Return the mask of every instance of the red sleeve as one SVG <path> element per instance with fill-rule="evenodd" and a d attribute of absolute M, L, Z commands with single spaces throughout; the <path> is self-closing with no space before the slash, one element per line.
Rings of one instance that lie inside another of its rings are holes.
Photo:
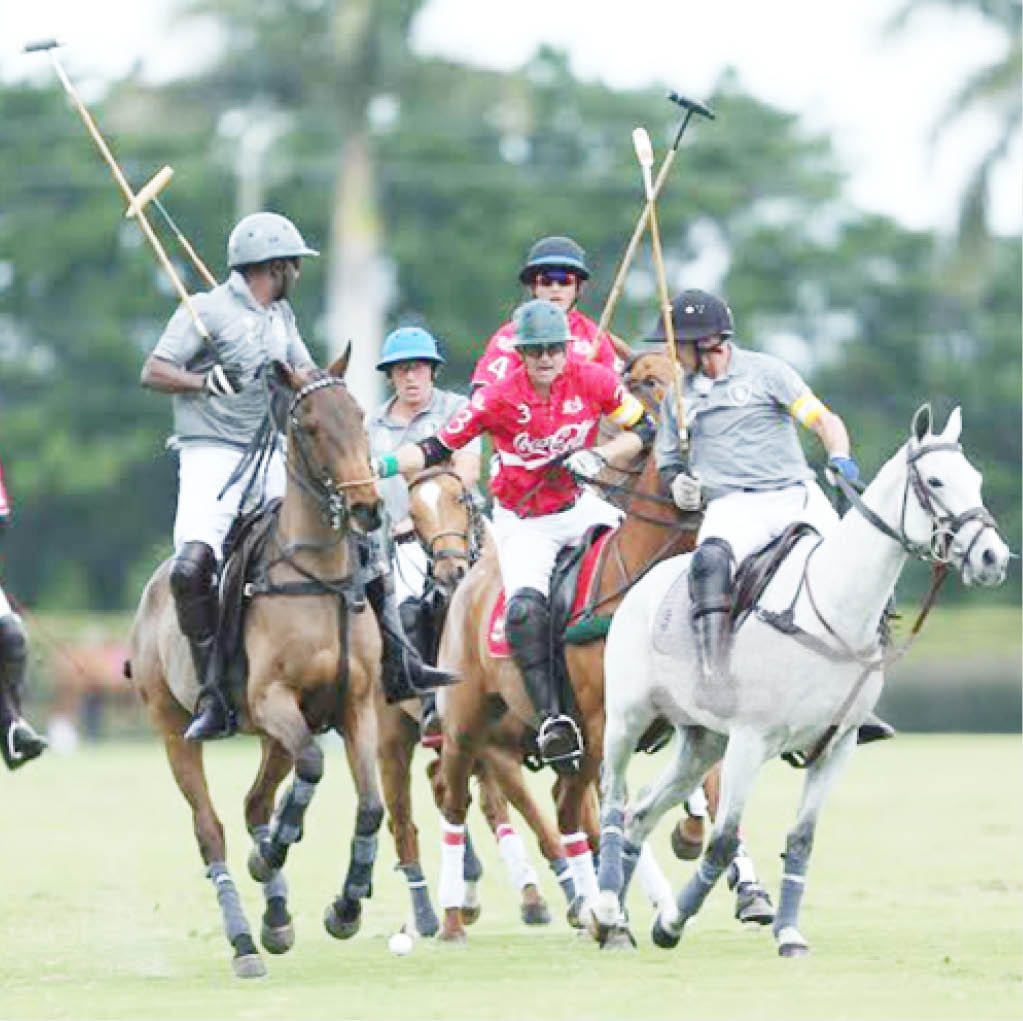
<path fill-rule="evenodd" d="M 9 517 L 11 510 L 3 478 L 2 467 L 0 467 L 0 519 Z"/>
<path fill-rule="evenodd" d="M 494 397 L 494 387 L 485 386 L 476 390 L 466 406 L 456 413 L 437 434 L 438 439 L 452 451 L 460 449 L 489 428 L 491 419 L 491 409 Z"/>
<path fill-rule="evenodd" d="M 477 362 L 470 383 L 470 387 L 485 386 L 505 379 L 519 364 L 519 357 L 511 346 L 510 341 L 514 334 L 514 324 L 508 321 L 490 339 L 483 354 Z"/>
<path fill-rule="evenodd" d="M 601 413 L 607 415 L 617 410 L 631 396 L 618 376 L 613 370 L 601 364 L 592 362 L 581 366 L 585 386 L 588 393 L 594 400 Z"/>

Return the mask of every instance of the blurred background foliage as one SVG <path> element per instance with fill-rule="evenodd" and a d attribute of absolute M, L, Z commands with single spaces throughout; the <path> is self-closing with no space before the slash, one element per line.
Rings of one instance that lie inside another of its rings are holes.
<path fill-rule="evenodd" d="M 343 306 L 352 302 L 352 259 L 363 252 L 382 294 L 379 331 L 353 340 L 368 349 L 392 326 L 422 322 L 441 338 L 450 357 L 444 384 L 462 390 L 485 341 L 520 299 L 517 271 L 532 240 L 547 234 L 567 233 L 583 243 L 595 272 L 580 302 L 596 318 L 642 203 L 642 186 L 629 138 L 634 126 L 646 124 L 662 159 L 679 123 L 662 87 L 620 92 L 573 76 L 565 54 L 543 48 L 518 72 L 501 73 L 414 54 L 407 41 L 419 3 L 412 0 L 201 1 L 182 4 L 182 17 L 206 18 L 225 40 L 218 62 L 202 74 L 156 86 L 130 75 L 88 101 L 135 188 L 166 163 L 176 169 L 165 203 L 216 275 L 223 276 L 226 236 L 239 215 L 263 207 L 288 214 L 325 257 L 306 260 L 295 304 L 305 337 L 320 361 L 345 342 Z M 841 198 L 843 175 L 829 137 L 808 133 L 797 117 L 757 100 L 726 73 L 707 100 L 718 119 L 691 126 L 659 207 L 671 281 L 721 290 L 734 307 L 740 343 L 788 357 L 847 424 L 867 476 L 904 441 L 914 408 L 930 400 L 940 423 L 955 404 L 963 405 L 966 448 L 985 474 L 985 498 L 1015 550 L 1020 548 L 1021 238 L 992 237 L 977 223 L 975 193 L 967 196 L 969 234 L 952 238 L 902 228 L 896 221 L 854 209 Z M 0 452 L 16 512 L 3 548 L 4 585 L 30 606 L 117 611 L 134 605 L 144 579 L 169 548 L 175 496 L 175 461 L 161 449 L 170 425 L 169 399 L 140 389 L 138 371 L 174 308 L 174 298 L 81 123 L 55 79 L 0 87 Z M 615 320 L 616 332 L 638 344 L 656 317 L 655 281 L 646 249 L 633 270 Z M 950 585 L 945 600 L 1019 602 L 1019 570 L 999 593 L 969 593 Z M 175 256 L 191 289 L 201 289 L 199 276 Z M 914 594 L 924 582 L 913 573 L 906 589 Z M 74 78 L 73 53 L 63 57 Z"/>

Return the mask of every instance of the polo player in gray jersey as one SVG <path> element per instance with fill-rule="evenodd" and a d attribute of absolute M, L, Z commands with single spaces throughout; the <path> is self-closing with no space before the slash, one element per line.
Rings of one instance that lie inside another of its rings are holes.
<path fill-rule="evenodd" d="M 186 739 L 199 740 L 230 736 L 236 727 L 229 694 L 217 669 L 218 599 L 216 577 L 225 539 L 236 516 L 284 495 L 286 474 L 281 435 L 265 469 L 255 464 L 239 478 L 233 478 L 246 450 L 265 421 L 270 401 L 269 383 L 263 368 L 276 359 L 302 370 L 316 367 L 299 333 L 289 296 L 300 276 L 301 257 L 319 255 L 307 246 L 293 222 L 276 213 L 260 212 L 245 217 L 233 228 L 227 244 L 228 280 L 207 292 L 193 296 L 193 304 L 211 339 L 204 340 L 184 305 L 178 308 L 142 369 L 141 385 L 173 395 L 174 434 L 168 444 L 179 453 L 179 489 L 174 531 L 175 560 L 169 579 L 181 631 L 188 640 L 200 689 L 195 716 L 185 732 Z M 386 654 L 388 643 L 401 643 L 405 678 L 387 678 L 408 689 L 408 695 L 435 686 L 417 654 L 402 637 L 381 625 Z M 387 596 L 380 587 L 367 584 L 367 594 L 379 621 L 397 615 L 385 613 Z"/>
<path fill-rule="evenodd" d="M 843 421 L 817 398 L 795 370 L 774 356 L 741 348 L 733 341 L 734 325 L 731 309 L 719 297 L 693 288 L 685 291 L 672 303 L 672 320 L 680 358 L 686 370 L 682 405 L 691 442 L 688 462 L 680 447 L 675 388 L 663 400 L 655 448 L 658 468 L 679 509 L 690 512 L 705 508 L 690 569 L 691 623 L 695 633 L 701 673 L 694 695 L 696 702 L 711 711 L 726 705 L 732 695 L 729 660 L 731 638 L 729 616 L 734 571 L 744 559 L 781 534 L 792 522 L 807 522 L 823 535 L 839 520 L 837 514 L 818 485 L 799 444 L 796 422 L 815 433 L 827 452 L 829 466 L 853 484 L 860 478 Z M 891 727 L 874 717 L 860 728 L 859 743 L 895 736 Z M 662 323 L 651 339 L 665 340 Z"/>

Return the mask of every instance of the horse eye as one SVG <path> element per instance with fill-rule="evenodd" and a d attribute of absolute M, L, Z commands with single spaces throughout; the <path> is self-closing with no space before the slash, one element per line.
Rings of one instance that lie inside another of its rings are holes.
<path fill-rule="evenodd" d="M 932 488 L 939 489 L 943 487 L 943 482 L 936 477 L 931 477 L 927 479 L 927 484 Z"/>

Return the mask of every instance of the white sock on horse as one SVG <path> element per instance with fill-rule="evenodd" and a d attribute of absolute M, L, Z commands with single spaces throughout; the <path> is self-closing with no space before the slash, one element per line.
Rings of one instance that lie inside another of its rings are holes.
<path fill-rule="evenodd" d="M 685 805 L 688 815 L 694 818 L 704 818 L 708 815 L 709 809 L 707 798 L 702 786 L 698 786 L 690 795 L 686 801 Z"/>
<path fill-rule="evenodd" d="M 736 870 L 737 884 L 752 883 L 756 884 L 758 882 L 753 861 L 746 850 L 744 845 L 740 842 L 733 860 L 733 864 Z"/>
<path fill-rule="evenodd" d="M 674 894 L 670 883 L 656 859 L 648 843 L 643 843 L 636 867 L 636 875 L 646 895 L 655 908 L 659 910 L 664 906 L 673 903 Z"/>
<path fill-rule="evenodd" d="M 454 825 L 442 820 L 441 873 L 438 892 L 438 898 L 441 909 L 460 908 L 464 904 L 466 886 L 463 874 L 463 869 L 465 850 L 465 825 Z"/>
<path fill-rule="evenodd" d="M 521 837 L 510 824 L 500 824 L 496 831 L 499 852 L 505 866 L 509 881 L 514 889 L 520 890 L 529 885 L 539 886 L 538 876 L 528 859 L 525 846 Z"/>
<path fill-rule="evenodd" d="M 561 835 L 567 860 L 575 886 L 577 896 L 582 896 L 587 903 L 597 897 L 599 891 L 592 853 L 585 833 L 579 832 L 571 835 Z"/>

